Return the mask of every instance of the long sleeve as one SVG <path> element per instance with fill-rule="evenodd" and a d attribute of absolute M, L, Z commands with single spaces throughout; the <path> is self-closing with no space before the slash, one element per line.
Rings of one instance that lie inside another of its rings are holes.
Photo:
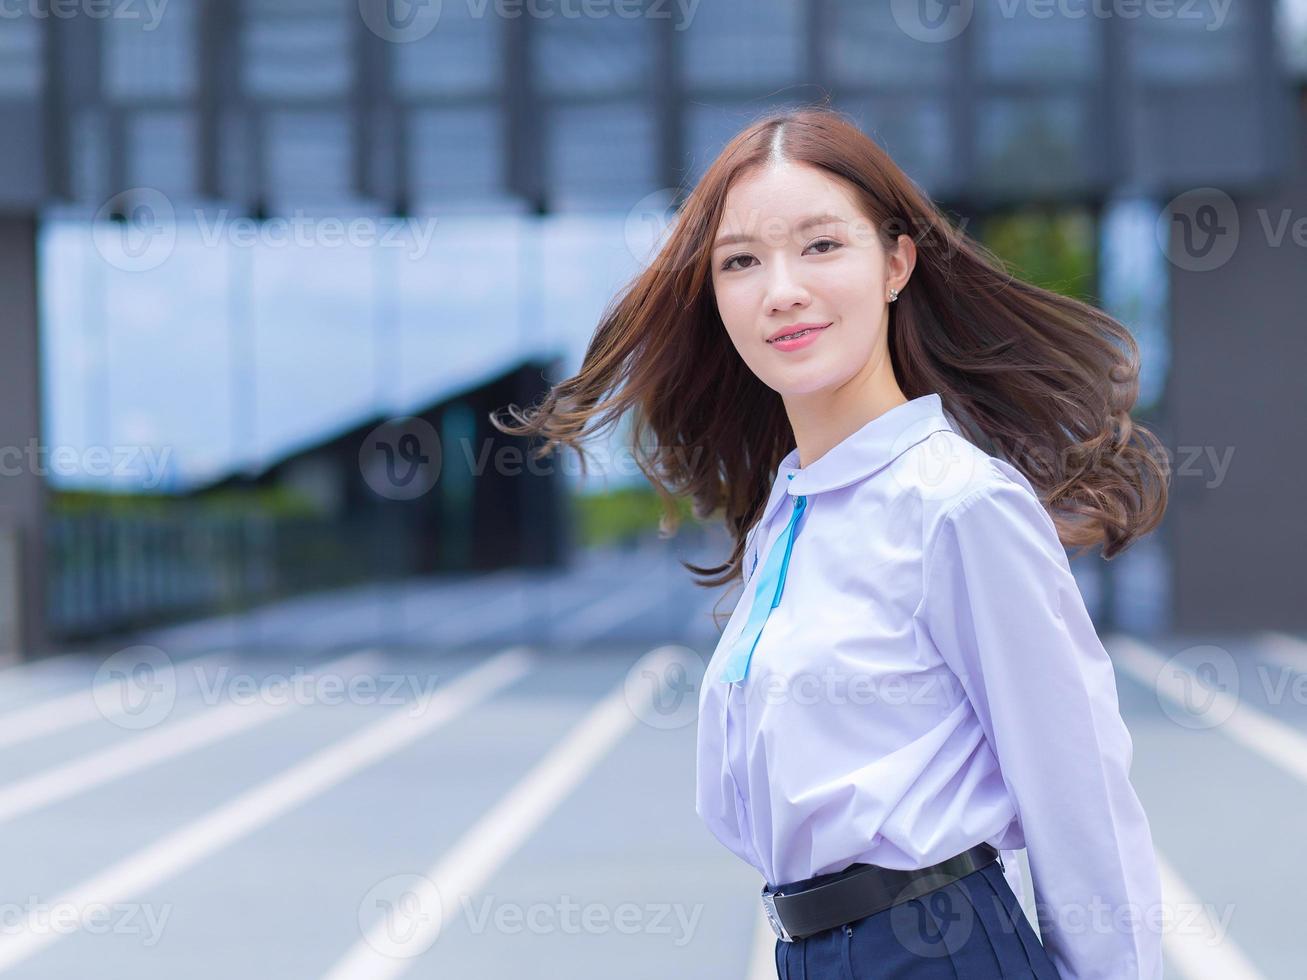
<path fill-rule="evenodd" d="M 928 547 L 920 615 L 941 655 L 958 676 L 980 722 L 1017 811 L 1027 848 L 1042 938 L 1063 980 L 1159 978 L 1162 974 L 1159 871 L 1146 816 L 1128 777 L 1133 743 L 1120 715 L 1112 664 L 1093 627 L 1049 515 L 1029 490 L 1008 479 L 971 492 L 941 517 Z"/>

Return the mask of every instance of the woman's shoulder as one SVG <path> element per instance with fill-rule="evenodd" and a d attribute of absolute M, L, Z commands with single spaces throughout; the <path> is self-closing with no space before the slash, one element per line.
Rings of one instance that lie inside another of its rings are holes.
<path fill-rule="evenodd" d="M 942 525 L 972 511 L 1000 514 L 1007 512 L 1019 517 L 1044 513 L 1044 519 L 1051 524 L 1035 488 L 1020 469 L 1006 460 L 989 454 L 954 430 L 934 432 L 896 460 L 895 477 L 904 492 L 921 501 L 923 523 L 927 538 L 932 538 Z"/>

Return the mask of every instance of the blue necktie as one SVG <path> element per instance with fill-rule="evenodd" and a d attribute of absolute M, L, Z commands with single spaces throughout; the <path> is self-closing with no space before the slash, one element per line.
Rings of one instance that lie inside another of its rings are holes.
<path fill-rule="evenodd" d="M 773 546 L 766 560 L 756 588 L 748 619 L 742 632 L 731 649 L 720 679 L 727 682 L 741 681 L 747 675 L 751 657 L 771 610 L 779 605 L 784 587 L 787 569 L 800 518 L 806 505 L 806 496 L 795 496 L 794 508 L 787 528 Z"/>

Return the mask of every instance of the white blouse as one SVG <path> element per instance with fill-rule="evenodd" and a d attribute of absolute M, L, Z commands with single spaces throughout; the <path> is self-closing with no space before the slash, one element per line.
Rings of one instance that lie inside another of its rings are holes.
<path fill-rule="evenodd" d="M 715 836 L 774 887 L 865 862 L 902 870 L 929 866 L 985 841 L 1001 850 L 1009 883 L 1021 895 L 1011 851 L 1026 846 L 1043 942 L 1063 978 L 1161 977 L 1160 881 L 1148 823 L 1128 776 L 1133 744 L 1119 712 L 1113 667 L 1088 615 L 1051 519 L 1021 471 L 971 445 L 945 415 L 934 392 L 885 411 L 804 469 L 795 449 L 782 461 L 762 517 L 745 542 L 746 585 L 705 673 L 699 699 L 695 809 Z M 762 603 L 753 616 L 755 590 L 771 568 Z"/>

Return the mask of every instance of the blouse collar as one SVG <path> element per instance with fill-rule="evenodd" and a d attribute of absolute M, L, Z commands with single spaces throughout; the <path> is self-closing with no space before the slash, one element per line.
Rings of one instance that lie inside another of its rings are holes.
<path fill-rule="evenodd" d="M 908 449 L 938 431 L 956 431 L 944 413 L 940 396 L 936 393 L 928 393 L 895 406 L 865 424 L 806 467 L 799 467 L 799 454 L 797 446 L 782 460 L 760 523 L 765 524 L 787 493 L 791 496 L 806 495 L 839 489 L 860 481 L 883 468 Z"/>

